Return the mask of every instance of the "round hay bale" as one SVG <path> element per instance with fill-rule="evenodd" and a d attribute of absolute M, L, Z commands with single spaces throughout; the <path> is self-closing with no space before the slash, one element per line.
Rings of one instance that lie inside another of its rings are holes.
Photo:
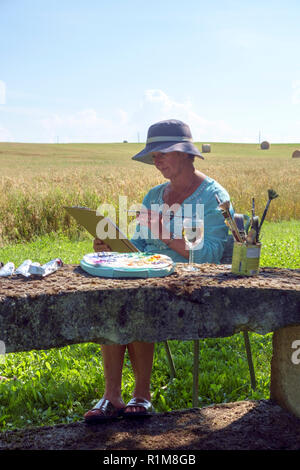
<path fill-rule="evenodd" d="M 203 153 L 207 153 L 211 152 L 211 148 L 210 144 L 202 144 L 202 151 Z"/>
<path fill-rule="evenodd" d="M 293 152 L 292 157 L 293 158 L 300 158 L 300 149 L 297 149 Z"/>
<path fill-rule="evenodd" d="M 265 141 L 264 140 L 261 144 L 261 149 L 269 149 L 270 145 L 269 142 Z"/>

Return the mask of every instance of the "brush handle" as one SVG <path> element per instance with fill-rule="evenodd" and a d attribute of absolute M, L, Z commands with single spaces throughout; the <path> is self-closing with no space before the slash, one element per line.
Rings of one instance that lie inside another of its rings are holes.
<path fill-rule="evenodd" d="M 266 216 L 271 200 L 269 199 L 266 205 L 261 221 L 259 225 L 259 232 Z"/>
<path fill-rule="evenodd" d="M 259 238 L 259 220 L 258 216 L 254 216 L 254 217 L 251 222 L 251 229 L 255 231 L 256 235 L 256 241 L 258 244 Z"/>
<path fill-rule="evenodd" d="M 233 220 L 229 212 L 227 211 L 222 210 L 222 214 L 225 220 L 225 224 L 227 221 L 227 224 L 231 230 L 232 234 L 236 241 L 240 242 L 241 243 L 243 242 L 242 238 L 239 232 L 235 222 Z"/>
<path fill-rule="evenodd" d="M 235 222 L 234 221 L 231 216 L 229 209 L 229 205 L 230 205 L 229 201 L 224 202 L 226 203 L 221 203 L 221 202 L 217 194 L 215 194 L 215 197 L 219 206 L 219 210 L 220 209 L 225 220 L 229 226 L 232 232 L 232 234 L 236 241 L 241 242 L 242 244 L 243 241 Z M 228 209 L 221 206 L 224 205 L 228 203 Z"/>

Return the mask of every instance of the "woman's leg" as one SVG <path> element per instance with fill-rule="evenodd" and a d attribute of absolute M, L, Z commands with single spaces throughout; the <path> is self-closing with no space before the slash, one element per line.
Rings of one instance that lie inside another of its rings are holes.
<path fill-rule="evenodd" d="M 129 355 L 130 359 L 133 369 L 135 377 L 135 388 L 133 393 L 133 397 L 139 398 L 143 398 L 151 402 L 150 385 L 151 375 L 153 362 L 154 348 L 154 343 L 134 342 L 127 345 Z M 140 407 L 126 408 L 126 411 L 143 411 Z"/>
<path fill-rule="evenodd" d="M 122 383 L 122 372 L 125 352 L 126 350 L 126 345 L 111 344 L 113 345 L 101 345 L 102 353 L 104 370 L 105 384 L 105 390 L 103 398 L 107 399 L 115 406 L 119 407 L 123 407 L 124 403 L 122 399 L 121 385 Z"/>
<path fill-rule="evenodd" d="M 125 405 L 122 399 L 121 393 L 122 373 L 123 364 L 126 345 L 111 344 L 113 345 L 101 345 L 101 348 L 103 360 L 105 383 L 105 389 L 103 399 L 109 400 L 116 408 L 124 408 Z M 102 410 L 89 410 L 85 415 L 85 417 L 89 417 L 96 414 L 102 414 Z"/>

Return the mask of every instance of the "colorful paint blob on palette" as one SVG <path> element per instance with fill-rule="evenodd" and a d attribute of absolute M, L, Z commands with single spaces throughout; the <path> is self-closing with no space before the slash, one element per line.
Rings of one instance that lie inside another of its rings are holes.
<path fill-rule="evenodd" d="M 84 256 L 83 259 L 86 263 L 95 267 L 100 266 L 130 268 L 150 267 L 155 268 L 155 267 L 160 268 L 167 267 L 173 264 L 173 262 L 171 258 L 167 256 L 158 254 L 140 253 L 142 252 L 128 253 L 104 252 L 97 253 L 91 253 Z"/>

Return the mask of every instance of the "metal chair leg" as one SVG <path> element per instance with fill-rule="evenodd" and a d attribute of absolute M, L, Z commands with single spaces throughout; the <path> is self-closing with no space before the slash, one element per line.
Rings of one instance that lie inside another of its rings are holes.
<path fill-rule="evenodd" d="M 194 340 L 194 355 L 193 378 L 193 407 L 198 407 L 199 403 L 198 395 L 199 387 L 199 340 Z M 243 331 L 245 346 L 246 350 L 249 369 L 250 375 L 251 386 L 254 391 L 256 388 L 256 380 L 254 367 L 252 357 L 251 347 L 249 338 L 248 331 Z"/>
<path fill-rule="evenodd" d="M 199 338 L 198 340 L 194 340 L 194 356 L 193 377 L 193 397 L 192 401 L 193 407 L 198 407 L 199 402 L 198 398 L 199 388 Z"/>
<path fill-rule="evenodd" d="M 198 407 L 199 403 L 198 392 L 199 394 L 199 349 L 200 339 L 194 341 L 194 353 L 193 376 L 193 396 L 192 401 L 193 407 Z M 250 375 L 251 386 L 254 391 L 256 388 L 256 380 L 254 367 L 252 357 L 251 346 L 249 338 L 248 331 L 243 331 L 246 352 Z M 170 368 L 170 372 L 171 378 L 176 377 L 176 372 L 174 363 L 173 359 L 168 342 L 169 341 L 163 341 L 164 344 Z"/>
<path fill-rule="evenodd" d="M 173 359 L 168 342 L 169 341 L 165 341 L 163 342 L 164 344 L 167 356 L 168 362 L 169 362 L 170 370 L 171 379 L 175 378 L 176 376 L 176 372 L 174 363 Z"/>
<path fill-rule="evenodd" d="M 251 386 L 254 391 L 256 388 L 256 380 L 254 367 L 252 357 L 251 347 L 249 339 L 248 331 L 243 331 L 245 345 L 247 356 L 248 363 L 250 375 Z"/>

